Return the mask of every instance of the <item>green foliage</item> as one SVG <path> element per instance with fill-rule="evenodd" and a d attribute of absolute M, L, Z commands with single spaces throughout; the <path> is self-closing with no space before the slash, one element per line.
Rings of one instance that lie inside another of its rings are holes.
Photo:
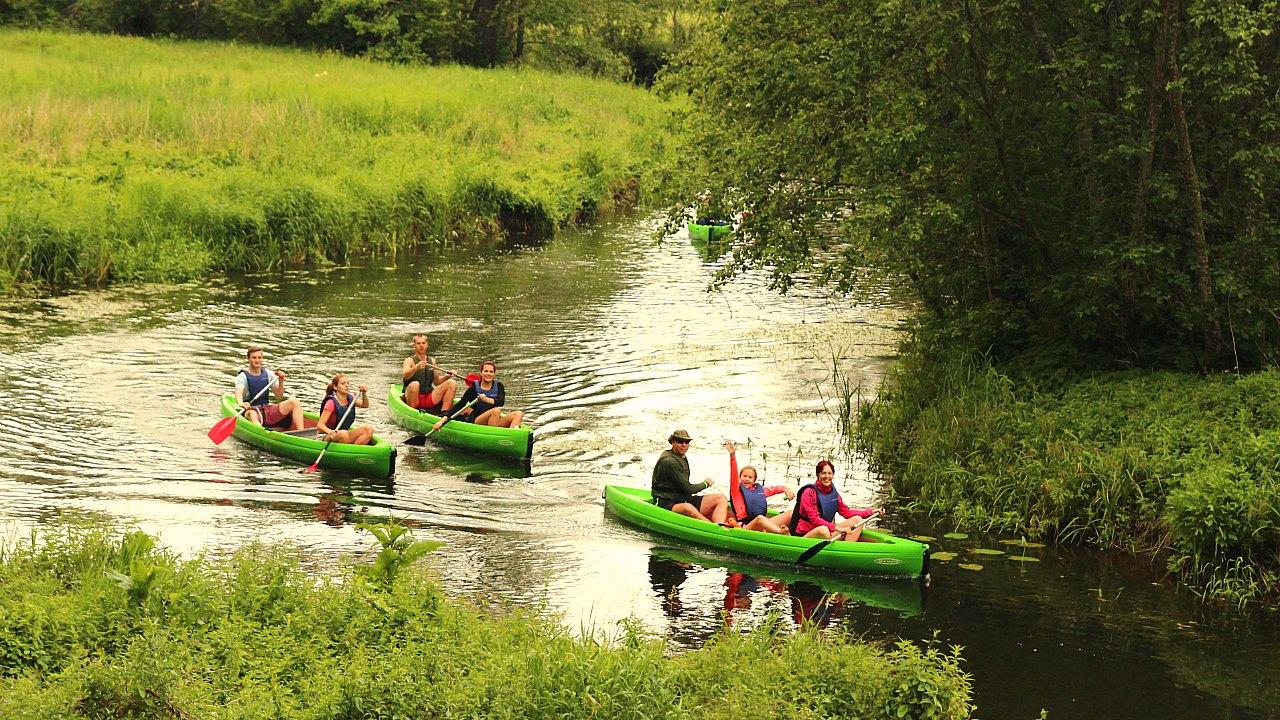
<path fill-rule="evenodd" d="M 1280 371 L 1270 370 L 1245 376 L 1117 373 L 1091 377 L 1012 374 L 932 347 L 914 345 L 887 379 L 876 402 L 860 406 L 857 441 L 879 470 L 893 476 L 895 486 L 921 509 L 951 516 L 965 525 L 1101 547 L 1168 552 L 1171 565 L 1194 587 L 1216 599 L 1237 603 L 1280 595 L 1280 482 Z"/>
<path fill-rule="evenodd" d="M 373 564 L 359 566 L 354 570 L 357 575 L 384 589 L 389 589 L 403 570 L 420 558 L 444 545 L 441 541 L 414 540 L 407 527 L 391 522 L 376 524 L 360 523 L 357 528 L 372 533 L 380 544 L 381 548 Z"/>
<path fill-rule="evenodd" d="M 253 50 L 213 44 L 176 44 L 106 37 L 0 31 L 0 63 L 8 74 L 0 92 L 0 242 L 0 290 L 188 279 L 221 270 L 258 270 L 298 263 L 344 262 L 354 255 L 481 240 L 513 232 L 547 232 L 583 217 L 584 208 L 605 210 L 636 198 L 618 190 L 634 186 L 651 160 L 660 156 L 662 106 L 638 89 L 575 77 L 561 77 L 534 71 L 481 71 L 462 68 L 403 68 L 293 51 Z"/>
<path fill-rule="evenodd" d="M 690 101 L 680 117 L 681 153 L 669 175 L 673 226 L 699 195 L 737 210 L 749 210 L 725 274 L 766 267 L 779 287 L 803 271 L 845 291 L 887 279 L 918 302 L 920 324 L 962 349 L 1003 361 L 1030 352 L 1058 364 L 1084 359 L 1096 367 L 1257 368 L 1280 359 L 1280 138 L 1274 131 L 1280 116 L 1280 6 L 1270 2 L 1064 2 L 848 0 L 802 5 L 748 0 L 725 4 L 670 67 L 661 88 Z"/>
<path fill-rule="evenodd" d="M 906 644 L 884 649 L 810 629 L 783 640 L 769 630 L 717 636 L 706 649 L 669 657 L 664 644 L 629 623 L 615 640 L 600 636 L 574 637 L 555 621 L 526 612 L 479 608 L 446 599 L 437 585 L 419 573 L 401 572 L 375 594 L 362 582 L 313 582 L 286 551 L 255 546 L 226 559 L 181 561 L 131 535 L 122 542 L 99 530 L 56 528 L 40 539 L 3 548 L 0 568 L 0 716 L 10 720 L 82 718 L 172 718 L 312 720 L 322 718 L 514 717 L 619 718 L 722 718 L 728 710 L 804 720 L 853 714 L 867 719 L 969 717 L 970 682 L 956 655 Z M 101 573 L 105 566 L 148 558 L 167 571 L 166 592 L 184 597 L 185 604 L 147 602 L 138 606 Z M 409 541 L 405 534 L 378 527 L 381 549 Z M 756 681 L 759 676 L 797 678 L 796 682 L 773 687 Z"/>

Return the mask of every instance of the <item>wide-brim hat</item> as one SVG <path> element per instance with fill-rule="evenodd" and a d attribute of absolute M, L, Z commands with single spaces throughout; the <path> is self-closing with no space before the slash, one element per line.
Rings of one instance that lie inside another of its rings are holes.
<path fill-rule="evenodd" d="M 677 440 L 684 441 L 691 441 L 692 439 L 690 435 L 683 429 L 677 429 L 669 436 L 668 440 L 669 442 Z"/>

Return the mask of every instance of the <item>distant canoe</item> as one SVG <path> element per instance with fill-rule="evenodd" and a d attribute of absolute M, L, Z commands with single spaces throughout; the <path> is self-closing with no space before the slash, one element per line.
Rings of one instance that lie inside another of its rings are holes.
<path fill-rule="evenodd" d="M 727 528 L 710 522 L 694 519 L 659 507 L 653 503 L 648 490 L 606 484 L 604 493 L 606 509 L 629 523 L 664 535 L 723 550 L 741 553 L 784 563 L 794 563 L 803 552 L 822 540 L 775 534 L 737 528 Z M 829 544 L 805 563 L 806 567 L 859 575 L 918 577 L 926 572 L 928 545 L 867 528 L 858 542 L 835 541 Z"/>
<path fill-rule="evenodd" d="M 318 413 L 304 413 L 306 429 L 294 432 L 286 432 L 267 429 L 242 417 L 236 423 L 233 436 L 240 440 L 275 454 L 308 464 L 314 462 L 326 445 L 325 441 L 317 440 L 315 428 Z M 319 464 L 321 468 L 344 471 L 368 477 L 382 478 L 394 475 L 397 450 L 387 440 L 374 436 L 372 445 L 360 445 L 333 442 Z M 224 418 L 235 414 L 239 408 L 233 396 L 227 395 L 221 398 L 221 413 Z"/>
<path fill-rule="evenodd" d="M 716 222 L 705 224 L 700 224 L 696 222 L 689 222 L 687 227 L 689 236 L 692 241 L 703 242 L 713 242 L 728 236 L 733 232 L 733 228 L 731 224 L 727 222 Z"/>

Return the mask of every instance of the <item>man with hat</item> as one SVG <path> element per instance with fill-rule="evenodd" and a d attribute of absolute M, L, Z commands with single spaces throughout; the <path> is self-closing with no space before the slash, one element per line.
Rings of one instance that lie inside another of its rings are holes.
<path fill-rule="evenodd" d="M 689 463 L 685 455 L 692 439 L 685 430 L 677 429 L 668 437 L 671 448 L 661 454 L 653 470 L 651 486 L 651 494 L 656 504 L 665 509 L 700 520 L 723 523 L 728 519 L 728 508 L 725 496 L 718 494 L 710 494 L 697 497 L 693 495 L 713 485 L 713 479 L 707 478 L 703 483 L 691 483 Z"/>

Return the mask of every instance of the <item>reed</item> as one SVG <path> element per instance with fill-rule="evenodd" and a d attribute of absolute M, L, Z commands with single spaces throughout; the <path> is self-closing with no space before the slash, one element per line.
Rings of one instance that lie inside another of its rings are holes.
<path fill-rule="evenodd" d="M 414 246 L 461 242 L 513 230 L 547 232 L 634 198 L 634 188 L 649 162 L 666 152 L 662 131 L 663 105 L 639 88 L 581 77 L 526 70 L 483 70 L 460 67 L 404 67 L 302 51 L 42 32 L 2 31 L 0 35 L 0 176 L 0 293 L 16 288 L 191 278 L 211 270 L 255 270 L 293 263 L 343 261 L 355 253 L 393 253 Z"/>
<path fill-rule="evenodd" d="M 971 716 L 970 682 L 955 651 L 907 643 L 876 645 L 810 629 L 780 639 L 775 628 L 718 634 L 704 649 L 672 656 L 664 643 L 631 621 L 611 636 L 588 628 L 575 637 L 553 618 L 503 607 L 479 606 L 447 598 L 438 583 L 419 571 L 371 579 L 355 574 L 320 583 L 301 571 L 294 550 L 255 546 L 226 558 L 183 561 L 155 546 L 146 535 L 54 527 L 0 551 L 0 716 L 10 720 L 82 718 L 378 718 L 407 717 L 719 718 L 753 712 L 765 717 L 964 718 Z M 145 593 L 129 591 L 118 577 L 145 572 L 156 578 Z M 780 684 L 759 683 L 760 676 L 788 679 Z M 373 550 L 383 556 L 392 537 Z"/>
<path fill-rule="evenodd" d="M 896 489 L 921 510 L 946 515 L 971 528 L 1024 534 L 1066 543 L 1132 551 L 1161 557 L 1207 600 L 1239 605 L 1255 602 L 1280 603 L 1280 439 L 1280 371 L 1207 376 L 1165 372 L 1135 372 L 1033 379 L 919 346 L 909 348 L 882 387 L 877 401 L 861 409 L 855 438 L 876 469 L 889 475 Z"/>

